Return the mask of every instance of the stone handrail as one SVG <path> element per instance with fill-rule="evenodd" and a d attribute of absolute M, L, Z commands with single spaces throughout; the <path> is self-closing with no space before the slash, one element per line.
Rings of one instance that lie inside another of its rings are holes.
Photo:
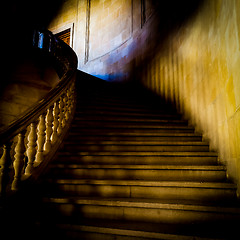
<path fill-rule="evenodd" d="M 60 78 L 59 83 L 42 99 L 38 102 L 29 110 L 23 114 L 14 122 L 10 125 L 0 130 L 0 144 L 1 148 L 0 152 L 1 156 L 0 163 L 0 196 L 3 197 L 8 193 L 19 190 L 22 183 L 28 179 L 36 179 L 44 168 L 53 157 L 60 145 L 69 127 L 74 114 L 76 101 L 75 81 L 77 66 L 77 58 L 73 50 L 66 44 L 57 38 L 48 31 L 34 31 L 33 43 L 33 47 L 38 51 L 45 56 L 53 59 L 54 66 Z"/>

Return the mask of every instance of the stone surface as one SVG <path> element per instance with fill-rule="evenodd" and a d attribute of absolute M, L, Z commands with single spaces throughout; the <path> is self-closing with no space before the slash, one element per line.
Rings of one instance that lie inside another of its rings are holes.
<path fill-rule="evenodd" d="M 133 77 L 137 79 L 141 78 L 144 85 L 169 101 L 172 101 L 191 123 L 196 126 L 196 130 L 202 132 L 204 137 L 210 139 L 210 147 L 220 153 L 220 161 L 227 164 L 230 177 L 240 184 L 240 141 L 239 130 L 240 88 L 239 73 L 240 26 L 239 22 L 240 16 L 239 0 L 229 1 L 222 0 L 204 1 L 192 1 L 190 5 L 189 1 L 169 1 L 169 3 L 160 3 L 159 14 L 154 14 L 153 1 L 129 1 L 90 1 L 90 34 L 87 42 L 86 35 L 86 9 L 87 1 L 70 0 L 65 2 L 61 11 L 50 25 L 50 29 L 61 27 L 70 22 L 74 23 L 74 47 L 79 57 L 79 69 L 108 80 L 123 80 Z M 87 51 L 89 59 L 85 60 Z"/>

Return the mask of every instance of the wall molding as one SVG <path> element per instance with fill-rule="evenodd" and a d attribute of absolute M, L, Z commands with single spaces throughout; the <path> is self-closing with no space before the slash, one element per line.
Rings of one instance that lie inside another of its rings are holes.
<path fill-rule="evenodd" d="M 91 0 L 86 0 L 86 21 L 85 40 L 85 53 L 84 64 L 87 64 L 88 62 L 92 62 L 96 60 L 98 60 L 107 55 L 117 50 L 118 49 L 127 42 L 132 39 L 133 35 L 133 1 L 135 0 L 131 0 L 130 7 L 131 8 L 130 13 L 131 16 L 130 17 L 131 21 L 130 26 L 130 36 L 123 42 L 117 46 L 113 49 L 104 53 L 101 55 L 91 59 L 89 59 L 90 51 L 90 28 L 91 20 L 90 22 L 91 16 Z"/>
<path fill-rule="evenodd" d="M 91 4 L 91 0 L 87 0 L 86 3 L 87 1 L 86 10 L 86 23 L 85 40 L 85 54 L 84 63 L 86 64 L 88 62 L 89 58 L 89 44 L 90 28 L 90 17 L 91 11 L 90 13 Z"/>
<path fill-rule="evenodd" d="M 145 0 L 141 0 L 141 28 L 143 28 L 143 27 L 146 22 L 146 4 Z"/>

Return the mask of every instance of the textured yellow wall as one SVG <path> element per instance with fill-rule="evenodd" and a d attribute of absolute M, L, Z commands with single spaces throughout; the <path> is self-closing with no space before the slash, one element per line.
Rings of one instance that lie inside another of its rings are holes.
<path fill-rule="evenodd" d="M 228 174 L 237 181 L 240 187 L 240 0 L 207 0 L 195 16 L 169 36 L 165 44 L 153 58 L 143 76 L 142 81 L 144 85 L 166 98 L 167 100 L 175 102 L 179 110 L 185 114 L 186 118 L 190 119 L 191 123 L 197 127 L 197 130 L 202 132 L 206 138 L 209 138 L 212 150 L 219 150 L 220 161 L 224 162 L 228 167 Z"/>

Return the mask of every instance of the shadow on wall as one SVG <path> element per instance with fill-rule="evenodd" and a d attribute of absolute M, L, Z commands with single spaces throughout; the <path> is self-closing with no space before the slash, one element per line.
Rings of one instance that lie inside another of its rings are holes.
<path fill-rule="evenodd" d="M 4 76 L 2 79 L 7 79 L 9 72 L 12 72 L 12 68 L 18 66 L 18 63 L 27 55 L 31 52 L 32 38 L 33 29 L 40 28 L 46 28 L 51 20 L 54 18 L 62 4 L 63 0 L 50 0 L 52 1 L 44 0 L 39 1 L 21 0 L 23 1 L 15 0 L 5 1 L 3 6 L 3 10 L 7 13 L 7 26 L 4 30 L 5 41 L 3 41 L 3 46 L 4 50 L 1 55 L 4 60 L 2 68 L 3 69 L 2 76 Z"/>
<path fill-rule="evenodd" d="M 13 0 L 4 2 L 4 9 L 8 14 L 8 24 L 4 31 L 4 35 L 7 37 L 3 43 L 3 50 L 1 56 L 4 60 L 2 64 L 0 96 L 0 127 L 6 126 L 40 99 L 59 81 L 59 77 L 58 77 L 51 61 L 41 56 L 32 49 L 33 29 L 46 28 L 51 20 L 55 16 L 63 0 L 50 0 L 52 1 L 42 0 L 37 2 L 26 0 L 21 1 Z"/>
<path fill-rule="evenodd" d="M 142 60 L 135 70 L 136 78 L 141 79 L 142 84 L 149 89 L 176 105 L 178 110 L 188 119 L 198 132 L 203 133 L 203 136 L 210 141 L 210 150 L 219 152 L 219 161 L 226 165 L 228 170 L 228 177 L 234 179 L 238 184 L 238 190 L 240 193 L 240 150 L 239 146 L 240 142 L 240 100 L 239 93 L 240 89 L 239 70 L 240 59 L 239 48 L 240 37 L 239 33 L 240 25 L 240 1 L 211 0 L 211 1 L 202 1 L 183 14 L 184 5 L 187 1 L 176 3 L 180 10 L 174 7 L 173 12 L 167 11 L 161 15 L 161 9 L 159 4 L 157 17 L 158 27 L 158 38 L 159 44 L 155 43 L 156 49 L 151 51 L 152 55 Z M 167 20 L 163 23 L 164 16 Z M 166 9 L 170 8 L 168 3 Z"/>
<path fill-rule="evenodd" d="M 139 35 L 133 43 L 130 49 L 135 52 L 136 57 L 132 59 L 131 64 L 131 72 L 130 76 L 137 81 L 140 79 L 139 73 L 142 74 L 142 70 L 146 70 L 148 64 L 154 57 L 156 55 L 160 53 L 164 54 L 167 47 L 169 43 L 168 42 L 172 35 L 179 30 L 181 26 L 192 19 L 202 6 L 206 0 L 181 0 L 183 1 L 175 0 L 169 0 L 167 1 L 151 1 L 153 5 L 154 11 L 154 15 L 146 24 L 141 30 Z"/>

